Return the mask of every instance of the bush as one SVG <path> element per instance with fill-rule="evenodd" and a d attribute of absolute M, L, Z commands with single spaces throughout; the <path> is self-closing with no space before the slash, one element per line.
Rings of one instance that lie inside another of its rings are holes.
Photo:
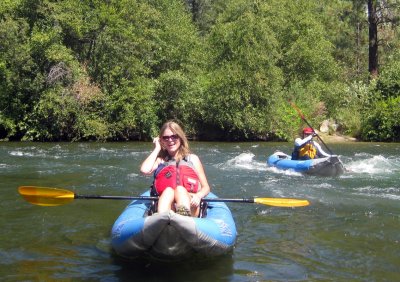
<path fill-rule="evenodd" d="M 371 106 L 369 111 L 365 111 L 364 121 L 362 128 L 362 138 L 366 140 L 375 141 L 400 141 L 400 63 L 398 60 L 394 60 L 384 68 L 376 82 L 375 87 L 371 91 L 370 96 L 375 98 L 376 100 L 371 100 Z"/>
<path fill-rule="evenodd" d="M 364 140 L 375 141 L 400 141 L 400 96 L 396 97 L 391 97 L 385 100 L 380 100 L 366 117 L 363 124 L 362 129 L 362 137 Z"/>
<path fill-rule="evenodd" d="M 342 96 L 341 100 L 337 107 L 336 113 L 337 121 L 341 129 L 341 132 L 347 135 L 359 138 L 361 136 L 363 113 L 366 109 L 370 101 L 370 92 L 369 88 L 365 83 L 361 82 L 354 82 L 343 89 Z"/>

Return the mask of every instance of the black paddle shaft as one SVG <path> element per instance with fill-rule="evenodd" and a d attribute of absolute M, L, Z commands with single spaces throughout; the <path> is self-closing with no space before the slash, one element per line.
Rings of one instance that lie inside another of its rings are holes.
<path fill-rule="evenodd" d="M 147 201 L 158 200 L 158 197 L 150 196 L 117 196 L 95 195 L 82 195 L 74 194 L 74 199 L 104 199 L 125 200 L 143 200 Z M 254 203 L 254 198 L 231 199 L 217 198 L 203 198 L 202 201 L 211 202 L 237 202 Z"/>

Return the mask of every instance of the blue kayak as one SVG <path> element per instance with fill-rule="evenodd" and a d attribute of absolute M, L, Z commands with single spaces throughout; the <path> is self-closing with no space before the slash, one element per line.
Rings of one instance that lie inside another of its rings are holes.
<path fill-rule="evenodd" d="M 282 152 L 278 151 L 268 157 L 267 162 L 269 166 L 284 170 L 290 169 L 294 171 L 302 173 L 311 175 L 326 176 L 339 176 L 343 174 L 345 170 L 343 164 L 335 154 L 329 157 L 320 158 L 308 160 L 292 160 L 290 156 Z"/>
<path fill-rule="evenodd" d="M 208 257 L 218 256 L 230 252 L 233 248 L 236 241 L 237 232 L 234 220 L 228 206 L 223 202 L 209 202 L 206 216 L 202 218 L 184 216 L 177 214 L 173 211 L 148 215 L 151 207 L 151 201 L 143 200 L 136 200 L 131 202 L 117 219 L 112 227 L 111 236 L 112 239 L 111 244 L 113 249 L 119 256 L 132 259 L 145 257 L 158 260 L 180 260 L 197 255 Z M 207 198 L 217 198 L 213 193 L 209 193 Z M 150 196 L 150 191 L 146 191 L 142 196 Z"/>

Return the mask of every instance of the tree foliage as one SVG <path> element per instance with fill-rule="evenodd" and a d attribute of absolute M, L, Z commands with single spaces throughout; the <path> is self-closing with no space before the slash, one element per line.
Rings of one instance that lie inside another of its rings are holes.
<path fill-rule="evenodd" d="M 232 5 L 231 9 L 221 14 L 211 32 L 208 39 L 211 56 L 212 67 L 209 72 L 209 84 L 205 93 L 205 100 L 210 110 L 205 115 L 205 122 L 212 128 L 217 127 L 221 132 L 222 137 L 237 139 L 267 135 L 272 129 L 272 118 L 275 114 L 274 100 L 279 99 L 283 82 L 282 71 L 277 65 L 280 55 L 277 48 L 279 43 L 270 27 L 265 19 L 259 6 L 250 4 L 246 1 L 235 1 L 235 5 Z"/>
<path fill-rule="evenodd" d="M 377 141 L 400 141 L 400 59 L 400 54 L 398 51 L 392 58 L 391 62 L 383 68 L 379 77 L 376 81 L 371 91 L 374 94 L 375 100 L 364 114 L 362 130 L 361 134 L 364 140 Z"/>
<path fill-rule="evenodd" d="M 63 141 L 88 140 L 143 140 L 153 137 L 164 120 L 175 119 L 182 123 L 192 138 L 229 140 L 272 139 L 289 140 L 304 125 L 287 100 L 293 100 L 315 126 L 325 119 L 336 119 L 344 133 L 370 140 L 399 141 L 398 129 L 399 59 L 397 52 L 399 45 L 397 20 L 400 14 L 396 1 L 378 1 L 385 13 L 380 14 L 391 20 L 380 25 L 379 57 L 382 70 L 377 80 L 368 81 L 368 24 L 366 0 L 301 1 L 283 0 L 149 0 L 109 0 L 56 1 L 48 0 L 5 0 L 0 7 L 0 139 L 13 140 Z"/>

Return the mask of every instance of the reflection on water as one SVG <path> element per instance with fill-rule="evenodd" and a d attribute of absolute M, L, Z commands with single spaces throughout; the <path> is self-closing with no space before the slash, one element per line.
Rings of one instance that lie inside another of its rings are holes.
<path fill-rule="evenodd" d="M 114 257 L 113 264 L 119 268 L 113 273 L 118 277 L 118 281 L 153 281 L 157 282 L 161 280 L 168 281 L 230 281 L 233 274 L 233 260 L 232 255 L 229 254 L 215 258 L 205 260 L 199 259 L 194 259 L 177 263 L 163 263 L 143 261 L 126 261 L 116 257 Z"/>
<path fill-rule="evenodd" d="M 65 188 L 81 194 L 118 195 L 139 195 L 150 186 L 151 178 L 139 175 L 139 165 L 152 149 L 152 143 L 0 143 L 0 187 L 2 194 L 0 223 L 3 229 L 0 235 L 0 274 L 6 281 L 47 281 L 51 280 L 96 281 L 322 281 L 398 281 L 400 259 L 399 255 L 400 189 L 398 182 L 400 171 L 400 146 L 393 144 L 356 143 L 330 145 L 330 149 L 341 158 L 348 172 L 337 178 L 306 176 L 290 171 L 282 171 L 266 166 L 267 157 L 276 150 L 290 152 L 292 145 L 287 143 L 193 143 L 192 148 L 201 158 L 214 193 L 223 198 L 264 197 L 287 197 L 310 200 L 311 206 L 303 208 L 281 208 L 245 203 L 229 204 L 235 219 L 239 235 L 236 246 L 232 254 L 214 259 L 185 261 L 180 263 L 128 262 L 114 257 L 110 249 L 110 227 L 129 202 L 104 200 L 75 200 L 67 205 L 56 207 L 41 207 L 28 204 L 16 192 L 19 185 L 30 185 Z"/>

